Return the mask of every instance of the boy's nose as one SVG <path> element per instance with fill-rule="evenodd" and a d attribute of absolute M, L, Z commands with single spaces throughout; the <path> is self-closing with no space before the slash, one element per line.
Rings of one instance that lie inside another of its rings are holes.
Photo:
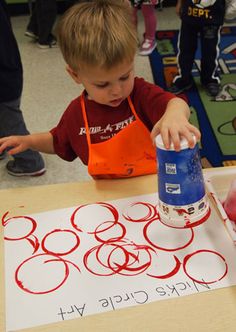
<path fill-rule="evenodd" d="M 117 84 L 113 84 L 111 88 L 111 94 L 114 96 L 120 96 L 121 94 L 122 88 L 121 90 L 121 86 L 118 82 Z"/>

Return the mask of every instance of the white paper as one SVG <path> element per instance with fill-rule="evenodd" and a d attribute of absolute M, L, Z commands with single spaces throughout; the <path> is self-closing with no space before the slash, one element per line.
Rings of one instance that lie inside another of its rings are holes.
<path fill-rule="evenodd" d="M 163 225 L 157 217 L 157 194 L 150 194 L 106 202 L 102 202 L 40 213 L 32 215 L 12 216 L 10 212 L 3 217 L 5 240 L 6 320 L 7 331 L 11 331 L 65 320 L 160 300 L 168 299 L 229 286 L 236 284 L 236 249 L 222 222 L 212 208 L 210 219 L 195 228 L 176 229 Z"/>

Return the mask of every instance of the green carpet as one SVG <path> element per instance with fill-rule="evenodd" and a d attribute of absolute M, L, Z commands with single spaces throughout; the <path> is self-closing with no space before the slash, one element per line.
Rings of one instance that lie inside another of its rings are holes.
<path fill-rule="evenodd" d="M 201 54 L 199 45 L 196 55 L 192 73 L 194 78 L 194 86 L 186 93 L 191 110 L 191 116 L 190 121 L 200 129 L 202 136 L 200 144 L 200 150 L 203 166 L 208 167 L 216 167 L 221 166 L 236 165 L 236 27 L 226 27 L 222 30 L 220 46 L 219 66 L 221 79 L 221 92 L 214 98 L 207 95 L 200 84 L 199 71 Z M 149 57 L 155 83 L 166 89 L 171 83 L 173 78 L 177 72 L 177 63 L 176 59 L 177 49 L 178 30 L 172 31 L 163 31 L 157 32 L 157 48 Z"/>

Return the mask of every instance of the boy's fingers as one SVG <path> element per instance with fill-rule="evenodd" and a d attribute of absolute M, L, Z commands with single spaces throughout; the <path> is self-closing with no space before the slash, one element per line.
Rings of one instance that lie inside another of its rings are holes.
<path fill-rule="evenodd" d="M 197 141 L 199 141 L 201 137 L 201 133 L 197 128 L 193 126 L 192 131 L 193 133 L 196 137 Z"/>
<path fill-rule="evenodd" d="M 178 133 L 176 134 L 172 134 L 171 137 L 171 142 L 173 142 L 174 147 L 175 151 L 180 151 L 180 137 Z"/>
<path fill-rule="evenodd" d="M 11 139 L 11 136 L 6 136 L 8 137 L 4 137 L 0 138 L 0 144 L 3 143 L 8 140 Z"/>
<path fill-rule="evenodd" d="M 152 131 L 151 132 L 151 137 L 154 147 L 155 145 L 155 140 L 156 136 L 160 133 L 160 131 L 158 127 L 154 127 Z"/>
<path fill-rule="evenodd" d="M 170 142 L 169 131 L 167 130 L 163 131 L 161 133 L 163 143 L 166 149 L 169 149 L 170 147 Z"/>
<path fill-rule="evenodd" d="M 194 148 L 194 147 L 196 144 L 200 139 L 201 135 L 198 129 L 194 127 L 193 126 L 190 130 L 192 131 L 187 131 L 189 132 L 185 134 L 185 137 L 187 140 L 190 148 Z"/>
<path fill-rule="evenodd" d="M 20 152 L 19 150 L 18 152 L 19 146 L 19 144 L 16 144 L 18 143 L 11 140 L 6 138 L 5 140 L 4 138 L 2 144 L 0 141 L 0 152 L 1 152 L 7 149 L 8 150 L 8 154 L 14 154 Z M 12 153 L 12 149 L 9 150 L 9 148 L 13 148 L 15 152 L 16 149 L 17 152 Z"/>
<path fill-rule="evenodd" d="M 197 139 L 192 131 L 186 130 L 188 131 L 184 131 L 182 135 L 187 141 L 188 142 L 188 146 L 191 148 L 193 148 L 195 146 Z"/>
<path fill-rule="evenodd" d="M 8 154 L 10 155 L 14 155 L 21 152 L 21 148 L 19 146 L 14 148 L 13 148 L 7 151 Z"/>
<path fill-rule="evenodd" d="M 153 140 L 154 140 L 157 135 L 158 135 L 160 131 L 158 127 L 156 126 L 154 126 L 151 132 L 151 136 Z"/>

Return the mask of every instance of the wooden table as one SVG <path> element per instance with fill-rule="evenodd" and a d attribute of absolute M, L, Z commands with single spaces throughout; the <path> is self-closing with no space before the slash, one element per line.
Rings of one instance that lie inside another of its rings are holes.
<path fill-rule="evenodd" d="M 73 331 L 80 332 L 118 332 L 122 331 L 129 332 L 133 331 L 144 332 L 179 332 L 198 332 L 205 331 L 212 332 L 216 331 L 223 332 L 236 332 L 236 287 L 229 287 L 221 289 L 167 300 L 154 302 L 147 304 L 85 317 L 20 331 L 67 332 Z M 16 189 L 0 190 L 0 215 L 9 210 L 14 214 L 19 215 L 23 213 L 28 214 L 73 206 L 83 203 L 93 202 L 98 200 L 103 201 L 156 192 L 157 188 L 157 177 L 153 175 L 130 179 L 120 180 L 105 180 L 77 183 L 60 184 Z M 5 319 L 4 308 L 4 291 L 3 272 L 4 268 L 3 249 L 3 231 L 1 232 L 0 255 L 0 294 L 1 298 L 0 303 L 0 332 L 4 331 L 4 323 Z"/>

